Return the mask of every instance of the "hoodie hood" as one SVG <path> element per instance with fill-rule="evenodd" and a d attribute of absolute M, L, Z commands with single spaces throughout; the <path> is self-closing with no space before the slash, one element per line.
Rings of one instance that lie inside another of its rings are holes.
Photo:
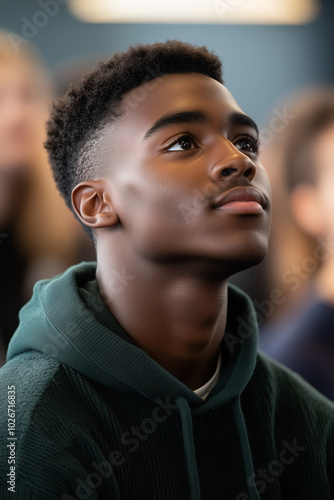
<path fill-rule="evenodd" d="M 20 324 L 9 345 L 7 356 L 8 361 L 28 350 L 40 351 L 70 366 L 84 375 L 108 387 L 131 391 L 136 391 L 153 401 L 157 396 L 157 386 L 161 397 L 173 397 L 184 396 L 193 408 L 204 406 L 208 409 L 218 403 L 223 404 L 236 397 L 243 391 L 253 372 L 256 362 L 257 330 L 254 311 L 248 297 L 239 290 L 229 284 L 228 303 L 228 314 L 225 339 L 230 354 L 230 362 L 225 373 L 224 388 L 221 392 L 221 379 L 205 405 L 197 395 L 165 370 L 141 349 L 134 345 L 131 339 L 104 304 L 100 295 L 95 299 L 94 312 L 83 298 L 82 291 L 87 283 L 95 279 L 96 263 L 82 263 L 69 269 L 63 274 L 52 279 L 39 281 L 35 286 L 32 299 L 20 311 Z M 109 316 L 109 326 L 103 324 L 99 318 L 99 312 L 104 314 L 104 308 Z"/>
<path fill-rule="evenodd" d="M 255 369 L 257 350 L 257 336 L 256 315 L 250 299 L 234 286 L 229 285 L 228 296 L 228 314 L 224 340 L 229 353 L 227 365 L 223 374 L 205 402 L 190 389 L 155 362 L 146 352 L 134 345 L 130 337 L 107 308 L 99 294 L 95 278 L 96 263 L 82 263 L 69 269 L 63 274 L 52 279 L 39 281 L 35 286 L 32 299 L 22 309 L 19 316 L 20 324 L 9 345 L 7 359 L 10 360 L 30 350 L 39 351 L 57 359 L 93 380 L 107 387 L 131 393 L 136 392 L 153 401 L 167 398 L 175 401 L 181 414 L 183 431 L 183 441 L 189 474 L 190 491 L 192 500 L 200 499 L 200 491 L 196 469 L 195 451 L 192 436 L 192 416 L 204 414 L 232 400 L 244 463 L 245 474 L 249 477 L 253 472 L 253 468 L 246 427 L 240 404 L 240 397 Z M 260 498 L 255 488 L 249 492 L 251 500 Z"/>

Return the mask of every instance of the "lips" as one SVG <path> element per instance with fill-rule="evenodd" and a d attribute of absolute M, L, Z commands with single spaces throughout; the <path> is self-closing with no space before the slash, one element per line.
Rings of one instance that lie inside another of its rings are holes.
<path fill-rule="evenodd" d="M 253 187 L 235 187 L 230 190 L 219 197 L 213 202 L 213 207 L 220 210 L 240 214 L 262 214 L 266 207 L 266 201 L 264 195 L 260 191 Z"/>

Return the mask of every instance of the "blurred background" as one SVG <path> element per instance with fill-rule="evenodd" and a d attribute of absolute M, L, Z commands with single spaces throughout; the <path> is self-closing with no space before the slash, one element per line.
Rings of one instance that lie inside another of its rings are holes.
<path fill-rule="evenodd" d="M 56 191 L 43 148 L 44 128 L 51 99 L 61 94 L 87 70 L 103 59 L 138 42 L 145 43 L 175 39 L 206 46 L 222 59 L 226 85 L 243 110 L 259 124 L 262 139 L 261 158 L 270 175 L 273 187 L 273 219 L 270 251 L 264 263 L 233 278 L 252 298 L 261 328 L 261 348 L 301 373 L 328 396 L 334 399 L 334 373 L 330 367 L 334 364 L 334 292 L 329 283 L 334 282 L 333 248 L 330 216 L 334 219 L 334 211 L 328 202 L 329 195 L 318 185 L 331 187 L 330 169 L 334 167 L 332 103 L 334 83 L 334 2 L 330 0 L 177 0 L 162 1 L 140 0 L 0 0 L 0 261 L 1 271 L 0 294 L 0 366 L 4 359 L 7 344 L 17 325 L 19 308 L 30 298 L 34 283 L 39 279 L 53 276 L 77 262 L 96 258 L 92 245 Z M 311 361 L 305 356 L 302 361 L 279 356 L 279 352 L 306 352 L 307 334 L 310 340 L 308 351 L 315 353 Z M 319 205 L 324 207 L 312 227 L 307 223 Z M 300 185 L 309 187 L 309 197 L 300 195 Z M 306 151 L 311 164 L 303 171 Z M 300 168 L 300 149 L 305 156 Z M 313 326 L 308 335 L 304 324 Z M 307 371 L 312 362 L 315 366 L 311 374 Z M 298 135 L 304 123 L 311 124 Z M 299 173 L 291 182 L 290 172 Z M 321 170 L 320 182 L 314 173 Z"/>
<path fill-rule="evenodd" d="M 242 107 L 257 121 L 261 121 L 278 100 L 293 90 L 315 83 L 332 83 L 334 78 L 331 50 L 334 45 L 334 6 L 332 0 L 273 0 L 269 2 L 254 0 L 215 0 L 167 1 L 168 11 L 174 11 L 174 23 L 144 23 L 141 18 L 150 17 L 160 4 L 167 3 L 154 1 L 139 2 L 122 0 L 122 5 L 129 3 L 131 12 L 135 3 L 143 10 L 143 5 L 148 4 L 149 8 L 140 17 L 139 22 L 93 22 L 97 18 L 103 19 L 103 15 L 98 16 L 98 8 L 120 2 L 106 1 L 66 0 L 0 0 L 0 27 L 23 37 L 24 41 L 17 50 L 31 42 L 37 47 L 52 72 L 59 72 L 62 67 L 83 60 L 105 58 L 114 52 L 125 49 L 128 45 L 138 42 L 148 43 L 174 38 L 193 43 L 206 45 L 217 53 L 224 63 L 226 84 Z M 198 22 L 205 17 L 198 12 L 197 23 L 187 22 L 196 4 L 211 12 L 211 21 L 204 24 Z M 92 5 L 88 8 L 82 8 L 81 19 L 78 15 L 79 5 Z M 280 6 L 270 15 L 271 6 Z M 88 22 L 90 10 L 96 15 L 91 15 L 92 22 Z M 242 20 L 242 24 L 237 24 L 238 14 Z M 245 18 L 251 20 L 252 24 L 245 24 Z M 258 17 L 262 24 L 255 24 Z M 266 25 L 266 18 L 271 23 Z M 167 18 L 163 12 L 162 19 Z M 48 5 L 51 13 L 47 13 Z"/>

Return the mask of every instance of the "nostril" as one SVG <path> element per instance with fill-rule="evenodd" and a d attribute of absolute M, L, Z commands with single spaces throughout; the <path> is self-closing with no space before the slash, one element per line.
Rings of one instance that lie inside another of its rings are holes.
<path fill-rule="evenodd" d="M 254 171 L 254 169 L 250 167 L 251 168 L 249 168 L 245 171 L 244 176 L 247 177 L 247 178 L 252 176 Z"/>
<path fill-rule="evenodd" d="M 225 169 L 221 171 L 221 175 L 226 177 L 230 175 L 231 174 L 236 171 L 236 169 L 232 167 L 229 167 L 225 168 Z"/>

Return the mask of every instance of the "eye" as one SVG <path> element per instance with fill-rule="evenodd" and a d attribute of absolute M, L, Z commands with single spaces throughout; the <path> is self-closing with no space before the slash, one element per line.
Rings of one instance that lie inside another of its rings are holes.
<path fill-rule="evenodd" d="M 170 144 L 166 150 L 166 151 L 170 152 L 171 151 L 185 151 L 195 149 L 197 148 L 197 146 L 194 139 L 189 135 L 183 135 L 174 139 L 171 144 Z"/>
<path fill-rule="evenodd" d="M 256 139 L 250 136 L 243 136 L 234 142 L 235 146 L 242 151 L 244 151 L 257 154 L 259 150 L 259 139 Z"/>

